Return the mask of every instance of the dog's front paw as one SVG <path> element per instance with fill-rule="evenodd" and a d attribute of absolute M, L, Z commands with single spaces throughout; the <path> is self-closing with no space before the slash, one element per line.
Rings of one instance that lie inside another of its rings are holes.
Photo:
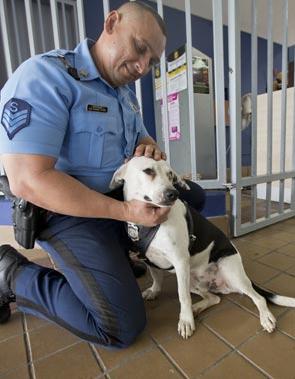
<path fill-rule="evenodd" d="M 156 291 L 151 288 L 153 287 L 151 287 L 142 292 L 142 295 L 143 299 L 148 300 L 152 300 L 156 299 L 159 293 L 159 291 Z"/>
<path fill-rule="evenodd" d="M 193 317 L 189 319 L 180 318 L 179 320 L 178 327 L 178 333 L 185 339 L 189 338 L 194 332 L 195 330 L 195 322 Z"/>
<path fill-rule="evenodd" d="M 269 310 L 268 312 L 261 315 L 260 316 L 260 322 L 264 330 L 265 330 L 270 333 L 273 332 L 276 326 L 276 320 L 272 313 Z"/>

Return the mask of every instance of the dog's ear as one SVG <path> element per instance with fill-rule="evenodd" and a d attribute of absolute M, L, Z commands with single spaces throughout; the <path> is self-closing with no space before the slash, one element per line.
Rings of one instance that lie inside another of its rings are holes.
<path fill-rule="evenodd" d="M 117 169 L 113 175 L 112 179 L 109 186 L 111 190 L 112 190 L 121 186 L 122 185 L 123 185 L 125 177 L 127 167 L 127 163 L 125 163 Z"/>
<path fill-rule="evenodd" d="M 187 190 L 190 190 L 190 188 L 187 183 L 186 183 L 184 179 L 182 179 L 175 171 L 171 171 L 173 172 L 173 184 L 177 184 L 180 187 Z"/>

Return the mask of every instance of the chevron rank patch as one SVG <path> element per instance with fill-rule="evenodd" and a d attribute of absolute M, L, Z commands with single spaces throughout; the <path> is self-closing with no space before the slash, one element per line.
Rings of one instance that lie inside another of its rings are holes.
<path fill-rule="evenodd" d="M 1 119 L 1 123 L 4 127 L 10 140 L 14 137 L 15 134 L 25 127 L 29 125 L 32 107 L 29 103 L 23 100 L 15 98 L 12 98 L 5 104 L 2 115 Z"/>

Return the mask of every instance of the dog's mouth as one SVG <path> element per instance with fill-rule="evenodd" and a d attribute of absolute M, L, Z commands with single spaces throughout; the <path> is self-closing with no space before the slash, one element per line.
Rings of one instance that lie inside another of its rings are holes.
<path fill-rule="evenodd" d="M 172 206 L 175 202 L 177 200 L 169 201 L 165 200 L 167 201 L 162 201 L 159 203 L 158 204 L 158 205 L 163 207 L 168 206 Z"/>
<path fill-rule="evenodd" d="M 177 200 L 169 201 L 165 200 L 164 202 L 164 200 L 159 202 L 156 202 L 151 199 L 147 196 L 145 194 L 144 199 L 145 201 L 150 203 L 158 207 L 165 207 L 172 206 L 175 202 Z"/>
<path fill-rule="evenodd" d="M 148 202 L 156 206 L 161 207 L 169 207 L 173 205 L 178 198 L 179 197 L 179 193 L 176 189 L 172 188 L 169 188 L 164 191 L 158 197 L 158 201 L 155 201 L 155 199 L 151 199 L 149 196 L 145 195 L 143 196 L 144 201 Z"/>

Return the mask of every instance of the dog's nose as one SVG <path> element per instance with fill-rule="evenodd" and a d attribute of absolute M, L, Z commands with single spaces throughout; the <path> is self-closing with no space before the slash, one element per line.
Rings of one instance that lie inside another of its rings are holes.
<path fill-rule="evenodd" d="M 179 194 L 179 192 L 175 189 L 169 189 L 164 192 L 164 200 L 168 202 L 170 202 L 174 201 L 178 198 Z"/>

